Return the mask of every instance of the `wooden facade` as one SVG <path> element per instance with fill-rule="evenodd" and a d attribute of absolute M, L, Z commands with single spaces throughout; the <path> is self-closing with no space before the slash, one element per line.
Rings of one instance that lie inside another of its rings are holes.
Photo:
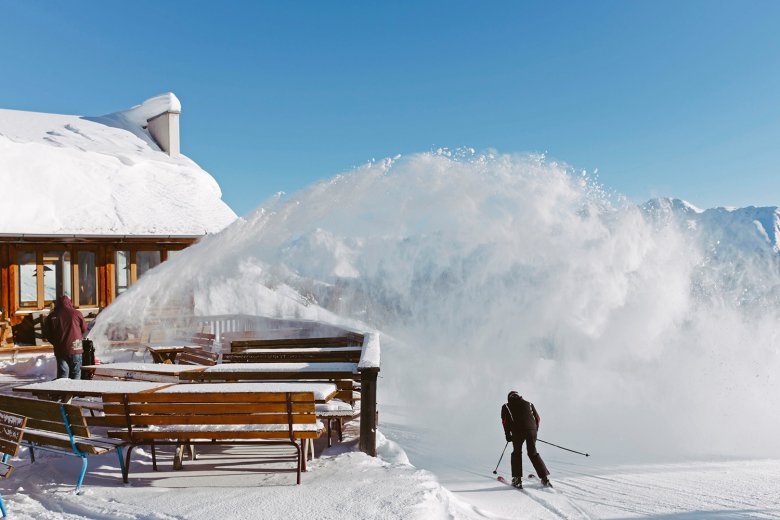
<path fill-rule="evenodd" d="M 0 235 L 0 323 L 3 327 L 0 348 L 11 346 L 15 343 L 30 344 L 29 334 L 24 333 L 23 322 L 48 311 L 54 299 L 64 293 L 70 296 L 75 306 L 86 316 L 95 315 L 137 280 L 145 271 L 195 242 L 199 236 L 113 236 L 65 235 Z"/>

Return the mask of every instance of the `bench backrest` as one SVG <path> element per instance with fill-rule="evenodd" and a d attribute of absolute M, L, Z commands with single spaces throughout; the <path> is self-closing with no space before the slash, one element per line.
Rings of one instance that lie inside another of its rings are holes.
<path fill-rule="evenodd" d="M 296 425 L 316 424 L 314 392 L 217 392 L 199 391 L 191 392 L 112 394 L 103 394 L 103 424 L 110 427 L 127 428 L 131 439 L 177 438 L 177 434 L 164 430 L 175 428 L 179 432 L 188 431 L 192 432 L 209 431 L 208 438 L 229 438 L 247 435 L 250 429 L 237 427 L 249 425 L 275 425 L 267 436 L 278 438 L 293 437 Z M 218 432 L 216 426 L 235 426 Z"/>
<path fill-rule="evenodd" d="M 210 349 L 213 347 L 216 338 L 216 334 L 204 333 L 194 333 L 192 339 L 193 344 Z"/>
<path fill-rule="evenodd" d="M 89 437 L 90 433 L 82 410 L 78 406 L 56 402 L 15 396 L 0 394 L 0 411 L 21 415 L 27 417 L 24 441 L 39 442 L 43 444 L 52 444 L 70 447 L 70 440 L 60 438 L 57 442 L 51 435 L 46 435 L 46 432 L 68 435 L 68 426 L 72 435 L 83 437 Z M 67 418 L 67 425 L 63 414 L 63 409 Z"/>
<path fill-rule="evenodd" d="M 304 362 L 308 363 L 317 362 L 338 362 L 355 363 L 360 360 L 361 349 L 356 347 L 341 347 L 324 350 L 311 348 L 297 349 L 288 349 L 276 348 L 270 349 L 266 352 L 243 351 L 223 353 L 222 363 L 277 363 L 281 362 L 290 363 Z"/>
<path fill-rule="evenodd" d="M 301 338 L 267 339 L 233 340 L 231 343 L 231 352 L 241 352 L 247 349 L 262 348 L 310 348 L 333 347 L 342 347 L 361 346 L 363 342 L 363 335 L 355 333 L 350 333 L 345 336 L 313 338 Z"/>
<path fill-rule="evenodd" d="M 176 358 L 176 364 L 195 365 L 203 365 L 212 366 L 217 364 L 219 354 L 205 350 L 205 349 L 193 347 L 185 347 L 183 352 L 179 353 Z"/>
<path fill-rule="evenodd" d="M 0 453 L 6 454 L 13 458 L 18 454 L 19 445 L 23 435 L 27 420 L 25 416 L 5 411 L 0 411 Z"/>

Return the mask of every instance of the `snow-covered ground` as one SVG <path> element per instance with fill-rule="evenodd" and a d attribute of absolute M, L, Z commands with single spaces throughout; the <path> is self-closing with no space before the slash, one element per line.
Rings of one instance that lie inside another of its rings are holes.
<path fill-rule="evenodd" d="M 523 492 L 498 482 L 492 471 L 496 462 L 470 463 L 460 460 L 455 452 L 447 459 L 432 457 L 412 428 L 393 421 L 404 419 L 396 413 L 388 413 L 390 420 L 379 433 L 377 459 L 356 451 L 356 424 L 347 428 L 345 442 L 326 449 L 309 467 L 298 487 L 289 462 L 269 462 L 267 456 L 284 456 L 283 448 L 235 447 L 200 447 L 197 461 L 185 461 L 184 471 L 171 470 L 171 449 L 160 449 L 160 472 L 151 471 L 151 454 L 143 448 L 134 452 L 130 484 L 123 484 L 115 455 L 92 456 L 81 496 L 74 493 L 74 485 L 80 464 L 77 459 L 38 451 L 36 464 L 31 464 L 26 448 L 12 463 L 17 467 L 8 479 L 0 481 L 0 491 L 14 519 L 135 519 L 154 520 L 226 518 L 235 519 L 508 519 L 545 519 L 624 518 L 687 519 L 780 518 L 780 460 L 723 461 L 613 466 L 542 447 L 556 488 L 543 488 L 537 479 L 527 478 Z M 0 361 L 0 384 L 6 393 L 15 385 L 45 379 L 54 368 L 51 358 L 41 356 L 16 365 Z M 412 465 L 404 448 L 381 432 L 411 445 L 410 454 L 430 469 L 425 471 Z M 508 452 L 499 467 L 499 475 L 509 476 Z M 503 447 L 497 438 L 496 449 Z"/>

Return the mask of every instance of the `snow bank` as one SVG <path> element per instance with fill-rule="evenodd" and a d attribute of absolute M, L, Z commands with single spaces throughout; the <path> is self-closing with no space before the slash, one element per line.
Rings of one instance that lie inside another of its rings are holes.
<path fill-rule="evenodd" d="M 145 129 L 145 117 L 156 112 L 182 108 L 173 94 L 164 94 L 129 110 L 94 118 L 0 109 L 0 182 L 4 187 L 5 198 L 0 210 L 0 233 L 25 234 L 199 235 L 217 232 L 235 220 L 237 215 L 221 200 L 221 191 L 214 178 L 185 156 L 172 158 L 162 152 Z"/>

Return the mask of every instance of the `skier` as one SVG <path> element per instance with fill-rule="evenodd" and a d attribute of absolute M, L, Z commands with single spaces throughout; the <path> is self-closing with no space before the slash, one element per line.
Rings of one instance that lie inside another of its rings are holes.
<path fill-rule="evenodd" d="M 524 441 L 527 445 L 527 454 L 544 486 L 552 487 L 548 477 L 549 472 L 536 448 L 537 431 L 540 423 L 540 417 L 533 404 L 525 400 L 514 390 L 508 393 L 507 403 L 501 407 L 501 418 L 507 442 L 513 442 L 513 451 L 511 456 L 512 486 L 522 489 L 522 448 Z"/>

